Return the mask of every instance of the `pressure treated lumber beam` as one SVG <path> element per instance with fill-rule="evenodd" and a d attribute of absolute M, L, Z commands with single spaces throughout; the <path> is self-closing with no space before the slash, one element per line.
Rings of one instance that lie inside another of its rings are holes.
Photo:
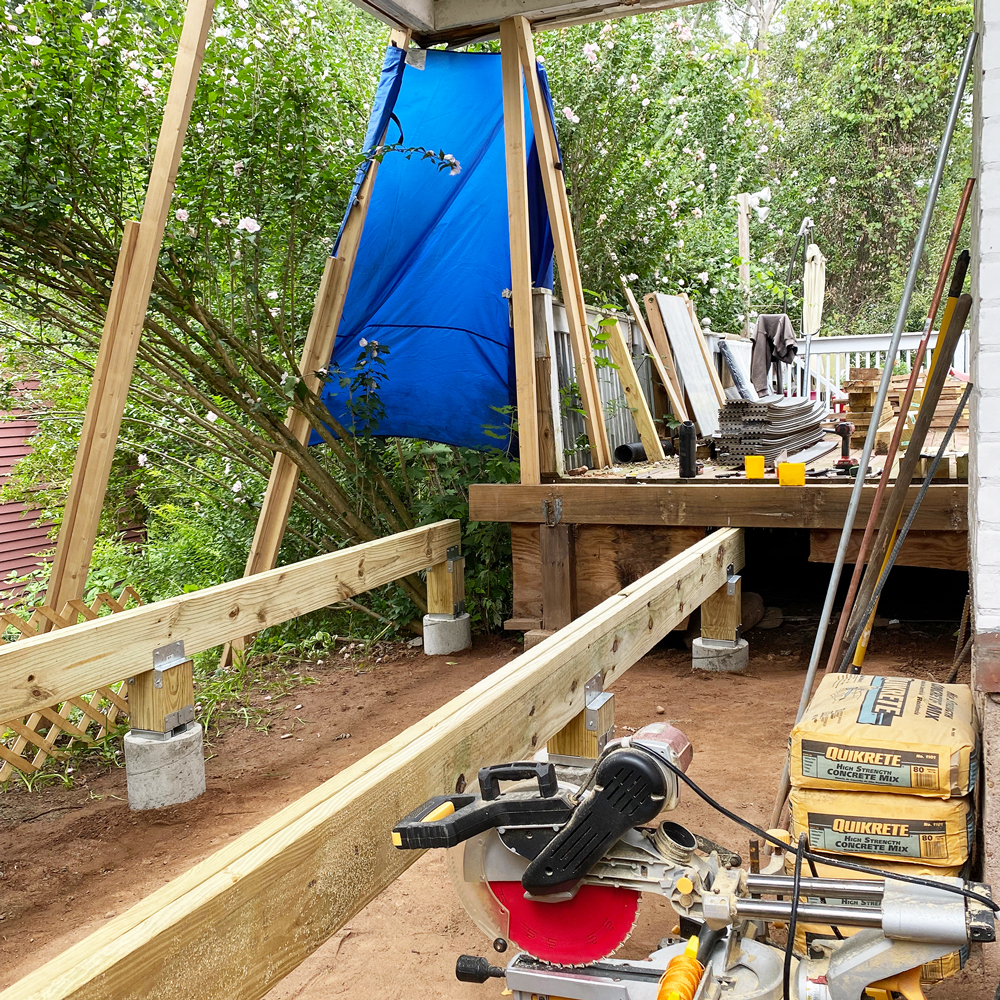
<path fill-rule="evenodd" d="M 68 601 L 83 596 L 126 400 L 157 264 L 215 0 L 189 0 L 185 17 L 139 225 L 127 222 L 109 301 L 99 354 L 44 602 L 60 612 Z"/>
<path fill-rule="evenodd" d="M 328 257 L 323 271 L 299 365 L 299 371 L 309 391 L 318 392 L 321 384 L 316 373 L 330 363 L 379 167 L 379 159 L 373 159 L 358 190 L 354 203 L 344 222 L 336 257 Z M 250 576 L 276 567 L 300 472 L 299 466 L 284 452 L 275 452 L 272 468 L 243 576 Z M 310 421 L 300 408 L 289 407 L 284 421 L 289 434 L 302 445 L 306 444 L 312 429 Z M 409 32 L 394 28 L 390 36 L 390 45 L 406 50 L 409 44 Z"/>
<path fill-rule="evenodd" d="M 511 301 L 517 409 L 519 458 L 521 483 L 538 484 L 540 479 L 539 434 L 535 369 L 529 210 L 528 201 L 527 160 L 522 75 L 513 23 L 505 20 L 500 24 L 502 75 L 502 88 L 511 269 Z"/>
<path fill-rule="evenodd" d="M 0 720 L 13 719 L 152 668 L 152 650 L 182 639 L 188 656 L 385 584 L 447 560 L 447 549 L 460 543 L 460 521 L 445 520 L 360 545 L 38 636 L 0 645 Z"/>
<path fill-rule="evenodd" d="M 743 533 L 726 528 L 701 541 L 521 656 L 107 924 L 0 995 L 6 1000 L 256 1000 L 322 944 L 420 855 L 392 848 L 390 832 L 396 821 L 431 795 L 454 789 L 463 776 L 469 780 L 481 765 L 528 756 L 584 708 L 584 683 L 600 670 L 607 687 L 725 581 L 727 566 L 743 567 Z"/>
<path fill-rule="evenodd" d="M 544 523 L 543 501 L 561 500 L 561 520 L 568 523 L 601 524 L 815 528 L 842 528 L 851 493 L 850 484 L 811 483 L 801 487 L 781 486 L 771 480 L 753 484 L 706 480 L 684 485 L 664 485 L 654 480 L 639 484 L 613 483 L 548 484 L 537 487 L 496 484 L 475 484 L 470 489 L 470 519 L 516 523 Z M 967 531 L 967 485 L 931 485 L 917 516 L 914 527 L 922 530 Z M 858 516 L 864 516 L 870 509 L 875 486 L 863 489 Z M 908 504 L 916 497 L 918 487 L 912 486 L 908 493 Z"/>
<path fill-rule="evenodd" d="M 505 30 L 513 36 L 508 45 L 513 44 L 519 54 L 533 125 L 541 173 L 576 369 L 576 381 L 583 406 L 585 426 L 594 467 L 601 468 L 612 465 L 612 456 L 601 401 L 586 315 L 586 308 L 564 175 L 549 110 L 541 90 L 530 24 L 524 16 L 517 16 L 501 25 L 502 49 Z"/>
<path fill-rule="evenodd" d="M 630 349 L 620 322 L 608 327 L 609 335 L 607 342 L 611 358 L 616 367 L 621 388 L 632 415 L 648 460 L 652 462 L 664 460 L 665 456 L 649 405 L 643 394 L 640 382 L 634 366 Z"/>

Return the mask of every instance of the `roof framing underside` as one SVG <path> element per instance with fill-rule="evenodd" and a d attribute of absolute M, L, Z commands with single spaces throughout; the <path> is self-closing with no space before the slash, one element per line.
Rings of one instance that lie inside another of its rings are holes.
<path fill-rule="evenodd" d="M 455 46 L 498 36 L 500 20 L 520 15 L 528 18 L 535 31 L 612 19 L 635 14 L 681 6 L 705 0 L 578 0 L 551 0 L 547 3 L 540 0 L 353 0 L 357 5 L 389 24 L 410 29 L 416 42 L 423 46 L 444 43 Z"/>

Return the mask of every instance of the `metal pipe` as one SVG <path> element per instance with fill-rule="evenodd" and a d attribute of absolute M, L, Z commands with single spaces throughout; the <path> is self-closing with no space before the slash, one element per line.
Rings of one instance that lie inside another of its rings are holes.
<path fill-rule="evenodd" d="M 857 880 L 801 877 L 800 882 L 800 892 L 836 898 L 879 899 L 883 897 L 885 886 L 884 880 Z M 763 893 L 790 894 L 793 881 L 792 876 L 749 874 L 747 878 L 747 889 L 753 893 Z"/>
<path fill-rule="evenodd" d="M 978 32 L 973 32 L 968 40 L 947 122 L 940 146 L 898 311 L 873 410 L 875 414 L 881 414 L 887 396 L 895 360 L 917 278 L 920 264 L 944 172 L 953 135 L 961 109 L 965 90 L 979 36 Z M 878 428 L 874 418 L 869 426 L 862 452 L 858 475 L 855 481 L 824 603 L 795 721 L 800 721 L 810 698 L 854 524 Z M 787 757 L 779 792 L 772 815 L 772 826 L 777 827 L 790 787 Z"/>
<path fill-rule="evenodd" d="M 882 907 L 845 906 L 801 903 L 796 908 L 798 920 L 837 925 L 882 928 Z M 791 913 L 791 901 L 778 901 L 740 898 L 736 902 L 736 910 L 738 918 L 776 920 L 789 920 Z"/>

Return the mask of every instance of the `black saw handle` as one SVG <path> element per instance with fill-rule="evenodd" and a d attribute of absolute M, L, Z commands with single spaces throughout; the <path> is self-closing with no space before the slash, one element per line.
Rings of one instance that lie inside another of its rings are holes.
<path fill-rule="evenodd" d="M 480 769 L 478 773 L 478 782 L 483 800 L 497 800 L 500 795 L 499 781 L 516 781 L 537 779 L 539 794 L 544 797 L 554 796 L 559 788 L 554 765 L 548 762 L 519 761 L 504 764 L 492 765 Z"/>

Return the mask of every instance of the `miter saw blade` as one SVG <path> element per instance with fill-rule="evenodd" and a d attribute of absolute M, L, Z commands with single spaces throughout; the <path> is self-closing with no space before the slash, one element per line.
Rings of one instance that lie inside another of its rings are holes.
<path fill-rule="evenodd" d="M 571 899 L 558 902 L 541 902 L 526 898 L 521 882 L 488 882 L 490 891 L 508 914 L 508 940 L 538 960 L 566 966 L 584 965 L 608 957 L 626 941 L 636 925 L 640 893 L 631 889 L 610 886 L 582 885 Z"/>

